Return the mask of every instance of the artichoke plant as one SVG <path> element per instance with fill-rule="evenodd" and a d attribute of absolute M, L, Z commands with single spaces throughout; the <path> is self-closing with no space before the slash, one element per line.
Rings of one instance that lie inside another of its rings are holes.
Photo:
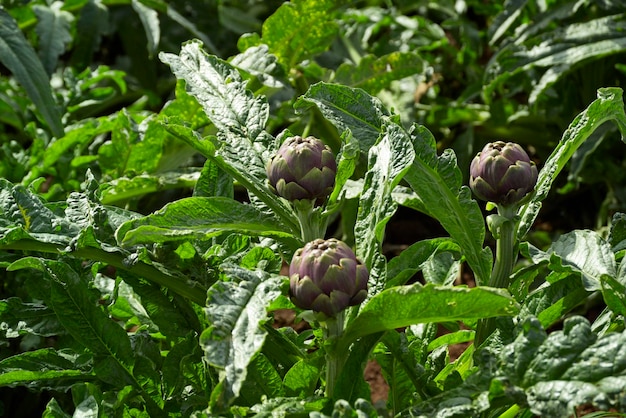
<path fill-rule="evenodd" d="M 309 309 L 317 313 L 323 314 L 322 318 L 332 318 L 348 307 L 360 304 L 367 297 L 367 285 L 369 273 L 366 267 L 358 260 L 350 247 L 344 242 L 332 238 L 327 240 L 317 239 L 308 243 L 302 248 L 296 251 L 289 267 L 291 298 L 295 305 L 303 309 Z"/>
<path fill-rule="evenodd" d="M 530 192 L 534 189 L 538 176 L 537 167 L 520 145 L 510 142 L 497 141 L 486 145 L 473 159 L 470 166 L 470 187 L 476 196 L 483 200 L 506 206 L 514 205 L 520 201 Z"/>
<path fill-rule="evenodd" d="M 266 165 L 266 170 L 271 188 L 278 195 L 290 201 L 307 200 L 322 202 L 333 190 L 337 168 L 335 157 L 331 149 L 320 140 L 312 136 L 305 137 L 295 136 L 289 138 L 282 144 L 277 153 Z"/>

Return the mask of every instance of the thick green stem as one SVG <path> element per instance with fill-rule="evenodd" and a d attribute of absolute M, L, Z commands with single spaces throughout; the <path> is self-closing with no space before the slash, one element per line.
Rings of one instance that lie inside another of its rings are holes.
<path fill-rule="evenodd" d="M 516 260 L 515 247 L 517 222 L 515 221 L 516 207 L 506 207 L 498 206 L 498 215 L 500 218 L 496 231 L 492 231 L 496 237 L 496 255 L 493 270 L 488 284 L 490 287 L 503 288 L 508 288 L 511 274 Z M 485 341 L 496 328 L 496 318 L 485 318 L 478 322 L 475 340 L 475 344 L 477 347 Z"/>
<path fill-rule="evenodd" d="M 344 311 L 342 311 L 334 318 L 328 320 L 323 323 L 324 339 L 326 350 L 326 384 L 325 393 L 326 397 L 332 399 L 334 394 L 335 384 L 339 374 L 341 366 L 345 359 L 345 352 L 338 352 L 337 347 L 337 342 L 341 336 L 344 329 Z"/>
<path fill-rule="evenodd" d="M 512 406 L 506 411 L 499 416 L 499 418 L 515 418 L 519 412 L 521 408 L 516 404 Z"/>
<path fill-rule="evenodd" d="M 301 234 L 302 240 L 306 243 L 316 239 L 325 237 L 326 229 L 326 220 L 321 215 L 321 211 L 315 207 L 315 201 L 302 200 L 295 203 L 294 206 L 301 228 Z"/>

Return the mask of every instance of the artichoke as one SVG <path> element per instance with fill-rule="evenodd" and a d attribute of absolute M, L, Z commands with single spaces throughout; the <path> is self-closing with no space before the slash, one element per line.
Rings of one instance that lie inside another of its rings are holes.
<path fill-rule="evenodd" d="M 304 138 L 300 136 L 295 136 L 289 138 L 282 144 L 277 153 L 266 165 L 266 170 L 270 185 L 274 192 L 280 196 L 290 201 L 294 201 L 306 199 L 320 203 L 331 193 L 334 187 L 337 168 L 335 157 L 331 149 L 320 140 L 312 136 Z"/>
<path fill-rule="evenodd" d="M 487 145 L 472 160 L 470 168 L 470 187 L 476 196 L 480 199 L 505 206 L 509 206 L 517 203 L 533 190 L 537 182 L 538 172 L 535 164 L 519 144 L 508 142 L 498 141 Z"/>
<path fill-rule="evenodd" d="M 366 267 L 358 260 L 350 247 L 342 241 L 332 238 L 327 240 L 317 239 L 308 243 L 302 248 L 296 251 L 289 267 L 290 283 L 290 296 L 295 305 L 303 309 L 309 309 L 317 313 L 322 313 L 321 317 L 332 318 L 348 307 L 360 304 L 367 297 L 367 285 L 369 273 Z"/>

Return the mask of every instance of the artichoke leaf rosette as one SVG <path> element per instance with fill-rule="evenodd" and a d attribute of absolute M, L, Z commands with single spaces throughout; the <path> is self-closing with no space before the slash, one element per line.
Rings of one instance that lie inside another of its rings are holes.
<path fill-rule="evenodd" d="M 295 253 L 289 267 L 290 285 L 290 293 L 291 299 L 296 306 L 305 310 L 312 310 L 318 320 L 323 321 L 334 318 L 348 307 L 357 305 L 364 301 L 367 295 L 367 285 L 369 274 L 367 267 L 357 259 L 351 248 L 345 242 L 332 238 L 327 240 L 317 239 L 308 243 Z"/>

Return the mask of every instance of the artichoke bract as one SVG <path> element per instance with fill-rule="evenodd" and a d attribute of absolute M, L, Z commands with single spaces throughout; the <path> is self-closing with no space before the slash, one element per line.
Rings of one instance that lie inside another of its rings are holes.
<path fill-rule="evenodd" d="M 302 248 L 296 251 L 289 267 L 290 285 L 290 295 L 294 304 L 302 309 L 309 309 L 328 318 L 332 318 L 348 307 L 360 304 L 367 297 L 367 285 L 369 274 L 367 267 L 358 260 L 350 247 L 344 242 L 332 238 L 327 240 L 317 239 L 308 243 Z"/>
<path fill-rule="evenodd" d="M 278 195 L 290 201 L 307 200 L 322 202 L 333 190 L 337 168 L 335 157 L 331 149 L 320 140 L 312 136 L 305 137 L 296 136 L 286 139 L 275 155 L 266 166 L 266 170 L 271 188 Z"/>
<path fill-rule="evenodd" d="M 497 141 L 486 145 L 472 160 L 470 168 L 470 187 L 476 196 L 480 199 L 505 206 L 509 206 L 517 203 L 533 190 L 537 182 L 538 172 L 535 164 L 519 144 L 509 142 Z"/>

